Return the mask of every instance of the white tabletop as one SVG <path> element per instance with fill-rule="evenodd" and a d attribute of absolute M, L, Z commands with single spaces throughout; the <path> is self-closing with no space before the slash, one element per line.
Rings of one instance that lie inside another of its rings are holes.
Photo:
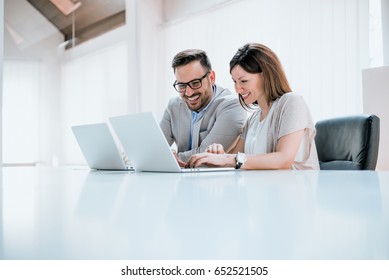
<path fill-rule="evenodd" d="M 82 168 L 6 167 L 1 170 L 2 184 L 0 191 L 0 259 L 157 259 L 161 260 L 180 259 L 335 259 L 389 259 L 389 172 L 355 171 L 243 171 L 179 174 L 157 173 L 97 172 Z"/>

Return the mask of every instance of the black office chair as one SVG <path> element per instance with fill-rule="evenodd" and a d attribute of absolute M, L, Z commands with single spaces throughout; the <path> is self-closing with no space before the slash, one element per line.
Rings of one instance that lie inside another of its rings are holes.
<path fill-rule="evenodd" d="M 317 133 L 315 139 L 318 155 L 320 167 L 321 170 L 375 170 L 378 156 L 380 125 L 380 120 L 377 116 L 361 114 L 318 121 L 316 124 Z"/>

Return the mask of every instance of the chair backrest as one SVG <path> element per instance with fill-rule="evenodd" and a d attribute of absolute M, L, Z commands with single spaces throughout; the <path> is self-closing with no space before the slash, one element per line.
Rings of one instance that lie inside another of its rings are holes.
<path fill-rule="evenodd" d="M 361 114 L 318 121 L 316 124 L 316 135 L 315 139 L 318 155 L 321 170 L 375 170 L 378 156 L 380 124 L 380 120 L 377 116 Z"/>

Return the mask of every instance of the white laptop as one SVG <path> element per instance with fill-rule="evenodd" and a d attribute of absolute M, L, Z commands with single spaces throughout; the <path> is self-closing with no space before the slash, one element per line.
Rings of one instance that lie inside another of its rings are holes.
<path fill-rule="evenodd" d="M 131 167 L 127 166 L 115 142 L 107 124 L 105 123 L 98 123 L 94 124 L 72 126 L 72 130 L 74 134 L 88 165 L 91 169 L 104 170 L 131 170 Z"/>
<path fill-rule="evenodd" d="M 156 121 L 151 112 L 127 115 L 108 118 L 127 155 L 131 155 L 128 158 L 136 171 L 167 172 L 187 172 L 210 171 L 219 171 L 236 170 L 233 168 L 205 167 L 189 169 L 190 168 L 181 168 L 177 162 L 159 125 Z"/>

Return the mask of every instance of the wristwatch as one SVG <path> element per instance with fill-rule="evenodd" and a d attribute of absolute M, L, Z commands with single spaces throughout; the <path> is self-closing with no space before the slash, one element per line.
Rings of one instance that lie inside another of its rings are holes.
<path fill-rule="evenodd" d="M 244 164 L 247 159 L 247 158 L 246 154 L 238 152 L 238 153 L 235 158 L 236 163 L 235 168 L 236 169 L 240 169 L 243 164 Z"/>

